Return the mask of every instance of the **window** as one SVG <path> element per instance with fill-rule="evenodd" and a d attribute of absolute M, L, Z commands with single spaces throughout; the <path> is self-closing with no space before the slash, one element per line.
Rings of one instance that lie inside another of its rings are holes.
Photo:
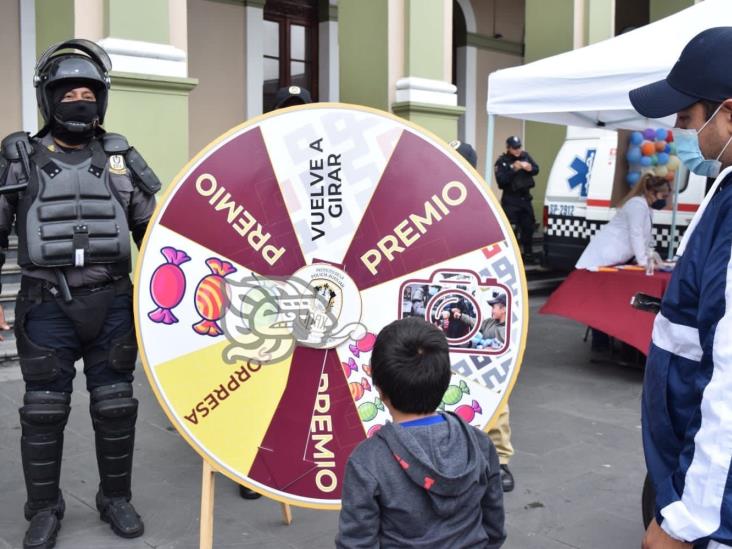
<path fill-rule="evenodd" d="M 295 85 L 309 89 L 314 102 L 318 97 L 317 36 L 318 14 L 316 1 L 298 0 L 268 0 L 264 9 L 263 112 L 271 111 L 274 106 L 274 97 L 278 88 Z"/>

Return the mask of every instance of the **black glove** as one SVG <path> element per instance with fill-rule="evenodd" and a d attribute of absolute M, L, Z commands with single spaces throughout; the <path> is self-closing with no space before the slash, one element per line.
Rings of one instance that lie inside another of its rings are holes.
<path fill-rule="evenodd" d="M 6 250 L 9 246 L 9 235 L 8 231 L 2 230 L 0 230 L 0 248 Z"/>

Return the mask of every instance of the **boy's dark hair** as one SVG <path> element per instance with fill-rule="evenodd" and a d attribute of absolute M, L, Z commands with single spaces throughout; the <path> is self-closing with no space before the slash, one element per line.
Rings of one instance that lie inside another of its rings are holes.
<path fill-rule="evenodd" d="M 408 317 L 389 324 L 378 334 L 371 357 L 371 368 L 373 382 L 396 409 L 405 413 L 424 414 L 434 412 L 440 403 L 449 385 L 451 374 L 448 343 L 443 331 L 420 318 Z"/>

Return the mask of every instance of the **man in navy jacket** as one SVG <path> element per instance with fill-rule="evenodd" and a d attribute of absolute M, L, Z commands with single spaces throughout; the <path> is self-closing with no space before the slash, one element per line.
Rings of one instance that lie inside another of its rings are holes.
<path fill-rule="evenodd" d="M 732 478 L 730 465 L 732 458 L 732 145 L 732 27 L 718 27 L 705 30 L 690 41 L 666 79 L 631 91 L 630 100 L 637 111 L 650 119 L 677 114 L 674 138 L 680 159 L 694 173 L 717 178 L 688 229 L 679 249 L 680 257 L 655 322 L 644 382 L 642 413 L 644 451 L 649 475 L 656 492 L 655 519 L 650 525 L 643 541 L 643 549 L 732 547 Z"/>

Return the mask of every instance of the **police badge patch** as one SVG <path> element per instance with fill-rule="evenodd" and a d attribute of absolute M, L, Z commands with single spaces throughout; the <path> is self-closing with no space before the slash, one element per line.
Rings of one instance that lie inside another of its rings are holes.
<path fill-rule="evenodd" d="M 127 174 L 127 169 L 122 155 L 112 155 L 109 159 L 110 171 L 115 174 L 122 175 Z"/>

